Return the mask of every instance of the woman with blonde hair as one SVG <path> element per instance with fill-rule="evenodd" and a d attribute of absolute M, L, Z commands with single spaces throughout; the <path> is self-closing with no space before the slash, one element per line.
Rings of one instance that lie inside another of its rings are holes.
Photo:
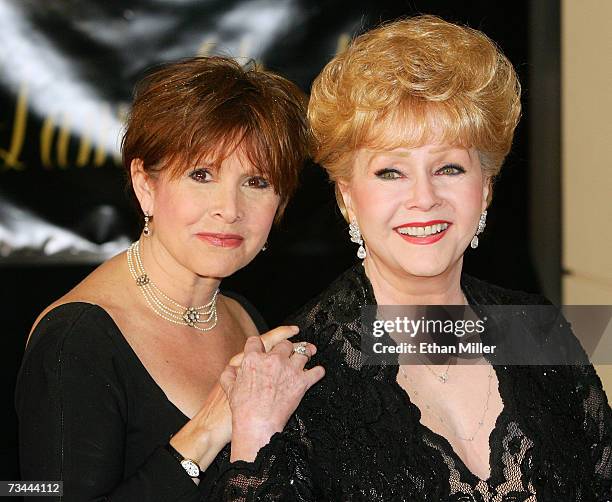
<path fill-rule="evenodd" d="M 463 255 L 469 247 L 475 248 L 484 230 L 493 181 L 509 151 L 520 114 L 520 86 L 511 63 L 484 33 L 428 15 L 389 23 L 359 36 L 327 65 L 313 84 L 308 114 L 312 131 L 314 159 L 328 171 L 360 261 L 294 317 L 304 339 L 316 344 L 318 351 L 311 363 L 325 366 L 327 376 L 307 393 L 283 432 L 275 435 L 251 463 L 226 464 L 220 472 L 218 498 L 245 500 L 491 501 L 514 500 L 608 500 L 612 495 L 612 415 L 600 381 L 591 364 L 546 366 L 498 364 L 485 353 L 478 364 L 461 364 L 452 356 L 441 364 L 397 364 L 398 360 L 369 365 L 364 345 L 369 333 L 362 316 L 362 307 L 376 305 L 456 305 L 474 308 L 490 305 L 514 305 L 520 326 L 546 349 L 556 340 L 580 352 L 580 346 L 565 323 L 557 324 L 555 337 L 540 336 L 539 327 L 526 306 L 549 303 L 545 298 L 495 287 L 463 273 Z"/>

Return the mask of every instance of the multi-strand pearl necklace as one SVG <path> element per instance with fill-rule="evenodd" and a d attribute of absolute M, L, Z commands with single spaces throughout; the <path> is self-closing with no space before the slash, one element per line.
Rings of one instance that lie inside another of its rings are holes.
<path fill-rule="evenodd" d="M 211 300 L 206 304 L 198 307 L 190 306 L 185 307 L 167 296 L 150 280 L 144 268 L 139 249 L 139 241 L 135 241 L 127 250 L 127 257 L 128 267 L 131 274 L 143 295 L 148 306 L 159 316 L 172 323 L 191 327 L 202 332 L 211 331 L 217 324 L 217 311 L 216 304 L 218 289 L 214 292 Z"/>
<path fill-rule="evenodd" d="M 444 418 L 434 412 L 428 403 L 424 403 L 426 409 L 434 415 L 439 421 L 443 425 L 449 430 L 454 437 L 464 441 L 474 441 L 475 437 L 484 424 L 485 417 L 489 408 L 489 405 L 491 393 L 491 384 L 493 377 L 493 368 L 491 366 L 488 377 L 488 388 L 483 411 L 475 430 L 470 436 L 462 436 L 456 433 L 456 431 L 451 428 Z M 416 397 L 420 394 L 415 388 L 416 386 L 414 380 L 408 376 L 401 364 L 399 367 L 400 371 L 406 380 L 409 381 L 413 388 L 413 392 Z"/>

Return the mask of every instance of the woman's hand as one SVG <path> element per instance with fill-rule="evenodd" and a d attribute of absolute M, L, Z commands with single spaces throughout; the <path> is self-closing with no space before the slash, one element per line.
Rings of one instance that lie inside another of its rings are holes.
<path fill-rule="evenodd" d="M 280 341 L 267 353 L 260 337 L 250 337 L 245 344 L 244 355 L 239 367 L 228 365 L 220 377 L 220 382 L 228 397 L 232 415 L 232 446 L 231 461 L 240 460 L 253 461 L 261 447 L 268 443 L 273 434 L 282 430 L 307 390 L 324 376 L 324 370 L 320 365 L 309 370 L 304 370 L 305 365 L 310 357 L 293 352 L 294 345 L 286 340 Z M 317 349 L 311 344 L 304 344 L 311 357 Z"/>
<path fill-rule="evenodd" d="M 202 470 L 206 469 L 212 462 L 220 450 L 232 439 L 232 416 L 226 393 L 218 381 L 208 395 L 204 404 L 197 414 L 179 431 L 171 439 L 171 445 L 185 457 L 195 460 Z M 271 350 L 279 343 L 285 341 L 299 331 L 296 326 L 280 326 L 258 337 L 252 337 L 260 340 L 267 351 Z M 236 368 L 240 366 L 243 360 L 244 352 L 240 352 L 230 360 L 229 365 Z"/>

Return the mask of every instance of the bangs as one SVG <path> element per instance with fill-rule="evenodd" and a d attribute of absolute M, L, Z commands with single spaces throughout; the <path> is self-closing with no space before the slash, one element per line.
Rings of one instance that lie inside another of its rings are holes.
<path fill-rule="evenodd" d="M 275 155 L 276 151 L 268 146 L 278 142 L 278 137 L 272 137 L 272 131 L 250 114 L 246 117 L 233 117 L 220 113 L 215 120 L 207 120 L 208 124 L 192 123 L 190 129 L 185 130 L 178 144 L 183 146 L 176 149 L 168 157 L 165 162 L 172 177 L 179 177 L 187 171 L 200 166 L 209 166 L 217 170 L 221 169 L 222 164 L 227 158 L 236 153 L 245 161 L 249 163 L 253 173 L 261 176 L 268 180 L 277 194 L 280 194 L 290 181 L 283 178 L 292 177 L 292 173 L 283 168 L 282 155 Z"/>
<path fill-rule="evenodd" d="M 416 99 L 406 99 L 397 109 L 378 114 L 380 116 L 373 118 L 370 111 L 363 119 L 361 126 L 356 127 L 354 141 L 358 148 L 366 148 L 374 150 L 389 150 L 401 147 L 408 148 L 418 147 L 430 143 L 440 144 L 445 143 L 466 148 L 477 146 L 477 135 L 473 118 L 468 116 L 467 111 L 461 114 L 461 108 L 454 103 L 425 101 Z"/>

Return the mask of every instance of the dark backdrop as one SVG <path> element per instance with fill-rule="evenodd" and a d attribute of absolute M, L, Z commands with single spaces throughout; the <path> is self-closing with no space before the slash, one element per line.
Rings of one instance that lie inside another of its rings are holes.
<path fill-rule="evenodd" d="M 466 252 L 465 268 L 468 273 L 507 287 L 532 291 L 540 290 L 528 251 L 529 221 L 529 176 L 527 125 L 531 119 L 528 104 L 530 71 L 528 2 L 452 1 L 371 1 L 296 2 L 308 18 L 293 32 L 286 32 L 281 45 L 274 45 L 261 56 L 267 67 L 279 71 L 300 84 L 306 92 L 322 65 L 333 55 L 338 35 L 344 32 L 354 34 L 385 20 L 420 12 L 435 14 L 482 30 L 495 40 L 515 65 L 525 89 L 523 118 L 512 150 L 496 186 L 487 226 L 478 249 Z M 336 208 L 332 190 L 320 168 L 309 164 L 304 171 L 301 189 L 288 208 L 284 221 L 271 235 L 269 249 L 246 268 L 224 282 L 224 287 L 242 293 L 257 306 L 271 325 L 277 324 L 294 309 L 321 290 L 336 276 L 354 262 L 356 249 L 348 240 L 347 227 Z M 0 195 L 29 207 L 37 214 L 98 244 L 125 234 L 135 238 L 138 224 L 124 199 L 123 188 L 124 179 L 120 169 L 84 166 L 77 179 L 69 169 L 46 169 L 40 165 L 40 146 L 36 140 L 25 145 L 22 156 L 29 169 L 20 171 L 7 168 L 0 172 Z M 34 319 L 45 306 L 68 290 L 93 269 L 94 265 L 50 261 L 30 251 L 23 262 L 0 261 L 1 292 L 0 297 L 5 327 L 1 337 L 4 360 L 2 386 L 5 403 L 3 438 L 0 444 L 3 468 L 0 479 L 18 479 L 17 458 L 17 430 L 13 402 L 13 390 L 26 336 Z M 55 2 L 24 2 L 32 26 L 44 33 L 54 33 L 54 40 L 77 59 L 86 78 L 97 79 L 106 71 L 112 81 L 104 88 L 110 99 L 123 99 L 146 63 L 158 62 L 144 49 L 132 40 L 134 58 L 140 61 L 114 59 L 97 43 L 85 40 L 74 24 L 81 14 L 76 1 L 63 0 L 73 11 L 54 10 Z M 132 2 L 132 16 L 147 9 L 148 1 L 130 2 L 108 1 L 95 12 L 83 12 L 82 16 L 112 17 Z M 199 12 L 196 3 L 180 2 L 191 7 L 182 14 L 174 7 L 167 16 L 186 15 L 185 32 L 200 22 L 204 32 L 210 25 L 205 12 Z M 101 210 L 109 197 L 119 219 L 107 220 Z M 9 142 L 10 125 L 5 122 L 0 123 L 0 143 L 5 146 Z M 37 131 L 43 127 L 43 117 L 32 114 L 28 119 L 28 127 Z M 15 108 L 14 98 L 5 93 L 1 98 L 11 114 Z M 156 42 L 158 49 L 175 41 L 163 39 Z M 56 32 L 66 26 L 74 27 L 61 35 Z M 69 149 L 77 150 L 76 140 L 70 140 Z M 21 230 L 27 233 L 29 224 L 24 221 Z"/>

